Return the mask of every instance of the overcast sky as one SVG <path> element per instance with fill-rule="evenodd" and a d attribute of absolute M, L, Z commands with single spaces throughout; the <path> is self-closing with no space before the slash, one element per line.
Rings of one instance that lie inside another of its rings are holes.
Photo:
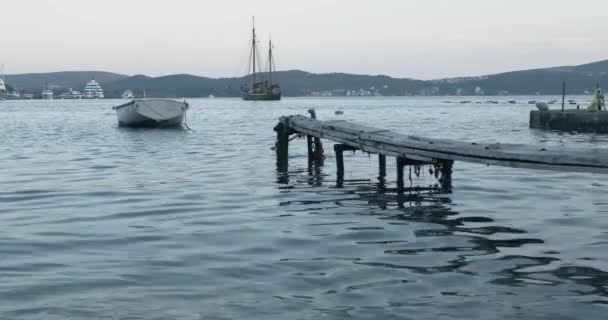
<path fill-rule="evenodd" d="M 305 0 L 298 1 L 286 0 L 173 0 L 169 1 L 121 0 L 88 1 L 76 0 L 2 0 L 0 23 L 3 31 L 0 42 L 0 64 L 6 64 L 6 74 L 71 70 L 100 70 L 128 74 L 163 75 L 177 73 L 186 73 L 214 77 L 229 77 L 242 75 L 246 69 L 251 23 L 251 17 L 255 15 L 258 34 L 264 48 L 271 33 L 274 41 L 277 69 L 298 69 L 314 72 L 343 72 L 363 74 L 384 74 L 392 76 L 424 79 L 487 74 L 528 68 L 580 64 L 608 58 L 608 1 L 602 0 Z"/>

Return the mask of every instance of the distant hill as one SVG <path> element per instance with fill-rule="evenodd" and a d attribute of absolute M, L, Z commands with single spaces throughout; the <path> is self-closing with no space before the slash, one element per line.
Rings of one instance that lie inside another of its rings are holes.
<path fill-rule="evenodd" d="M 406 79 L 398 79 L 385 76 L 356 75 L 343 73 L 315 74 L 297 70 L 273 72 L 273 81 L 278 81 L 285 96 L 302 96 L 329 90 L 341 90 L 345 89 L 354 90 L 374 88 L 381 91 L 385 95 L 403 95 L 407 90 L 416 91 L 428 85 L 425 81 Z M 148 96 L 180 97 L 205 97 L 211 94 L 220 97 L 234 97 L 239 95 L 240 87 L 250 81 L 250 77 L 226 78 L 216 79 L 183 74 L 153 78 L 139 75 L 123 79 L 104 85 L 105 90 L 112 95 L 118 94 L 126 88 L 130 88 L 140 93 L 145 89 Z M 268 75 L 261 74 L 259 79 L 265 79 Z"/>
<path fill-rule="evenodd" d="M 509 94 L 513 95 L 560 94 L 562 81 L 566 81 L 568 94 L 581 94 L 587 91 L 592 91 L 596 84 L 608 87 L 608 60 L 575 66 L 566 66 L 509 72 L 485 76 L 452 78 L 426 81 L 404 78 L 397 78 L 381 75 L 361 75 L 342 73 L 316 74 L 298 70 L 280 71 L 273 74 L 273 80 L 279 82 L 285 96 L 326 95 L 337 95 L 354 94 L 395 96 L 408 95 L 473 95 L 477 94 L 490 95 Z M 46 83 L 58 93 L 68 89 L 82 90 L 88 80 L 95 79 L 101 83 L 108 98 L 119 97 L 125 89 L 133 90 L 139 97 L 145 91 L 148 96 L 181 98 L 182 97 L 205 97 L 211 94 L 220 97 L 235 97 L 239 95 L 239 88 L 250 81 L 250 77 L 220 78 L 211 78 L 185 74 L 180 74 L 158 77 L 151 77 L 143 75 L 130 76 L 112 73 L 95 71 L 84 71 L 10 75 L 6 75 L 6 82 L 19 90 L 29 92 L 40 92 Z M 265 78 L 263 73 L 260 78 Z"/>
<path fill-rule="evenodd" d="M 215 79 L 185 74 L 179 74 L 152 78 L 142 75 L 138 75 L 111 82 L 103 86 L 109 96 L 121 94 L 126 89 L 133 90 L 136 95 L 141 95 L 145 89 L 147 96 L 180 98 L 181 97 L 206 97 L 211 94 L 218 96 L 234 96 L 238 95 L 238 89 L 241 82 L 235 78 Z M 231 86 L 235 86 L 233 90 Z"/>
<path fill-rule="evenodd" d="M 102 83 L 107 83 L 126 78 L 129 76 L 119 74 L 97 71 L 69 71 L 65 72 L 41 73 L 35 73 L 12 75 L 5 75 L 5 81 L 18 90 L 22 90 L 34 92 L 41 91 L 48 82 L 49 87 L 53 89 L 57 89 L 61 90 L 71 88 L 78 91 L 82 91 L 88 81 L 94 79 Z"/>
<path fill-rule="evenodd" d="M 436 85 L 440 88 L 440 93 L 455 93 L 458 89 L 462 90 L 463 94 L 474 94 L 477 86 L 487 95 L 508 94 L 518 95 L 543 94 L 561 94 L 562 83 L 564 80 L 567 84 L 567 92 L 571 94 L 582 94 L 585 90 L 590 91 L 598 84 L 605 87 L 608 86 L 608 60 L 596 62 L 577 66 L 567 66 L 509 72 L 479 77 L 445 79 L 432 81 Z"/>

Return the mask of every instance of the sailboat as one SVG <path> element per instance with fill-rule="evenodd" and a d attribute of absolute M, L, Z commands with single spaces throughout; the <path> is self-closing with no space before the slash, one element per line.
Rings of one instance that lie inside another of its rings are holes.
<path fill-rule="evenodd" d="M 272 51 L 272 42 L 269 40 L 268 63 L 268 80 L 258 81 L 258 72 L 256 72 L 256 58 L 258 49 L 257 48 L 255 28 L 255 24 L 252 29 L 252 40 L 250 53 L 252 70 L 250 77 L 251 77 L 251 82 L 246 86 L 241 87 L 240 93 L 243 100 L 280 100 L 282 95 L 280 86 L 277 84 L 272 82 L 272 75 L 274 63 Z"/>

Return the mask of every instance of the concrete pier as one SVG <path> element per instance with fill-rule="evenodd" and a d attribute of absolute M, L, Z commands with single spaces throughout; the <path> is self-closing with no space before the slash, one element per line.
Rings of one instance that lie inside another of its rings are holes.
<path fill-rule="evenodd" d="M 530 112 L 530 128 L 554 130 L 575 131 L 587 131 L 608 133 L 608 112 L 603 111 L 597 112 L 590 112 L 583 110 L 570 109 L 562 111 L 560 110 L 534 110 Z"/>

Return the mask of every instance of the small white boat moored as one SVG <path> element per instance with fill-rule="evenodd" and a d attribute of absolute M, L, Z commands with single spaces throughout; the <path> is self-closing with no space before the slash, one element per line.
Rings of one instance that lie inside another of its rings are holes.
<path fill-rule="evenodd" d="M 121 105 L 113 107 L 117 114 L 118 122 L 120 126 L 151 127 L 170 127 L 181 126 L 184 121 L 185 112 L 189 109 L 189 105 L 184 100 L 183 102 L 165 99 L 135 99 Z"/>

